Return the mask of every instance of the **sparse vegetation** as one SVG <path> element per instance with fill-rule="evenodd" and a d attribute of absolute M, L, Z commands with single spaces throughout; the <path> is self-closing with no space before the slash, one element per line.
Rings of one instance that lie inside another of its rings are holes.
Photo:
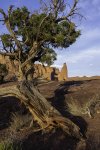
<path fill-rule="evenodd" d="M 25 128 L 29 128 L 29 126 L 32 120 L 32 115 L 31 114 L 21 115 L 19 113 L 15 113 L 13 114 L 12 114 L 10 126 L 10 131 L 15 133 L 19 131 L 24 129 Z"/>
<path fill-rule="evenodd" d="M 21 144 L 17 143 L 12 142 L 14 141 L 7 140 L 6 141 L 2 141 L 0 144 L 0 150 L 22 150 Z"/>

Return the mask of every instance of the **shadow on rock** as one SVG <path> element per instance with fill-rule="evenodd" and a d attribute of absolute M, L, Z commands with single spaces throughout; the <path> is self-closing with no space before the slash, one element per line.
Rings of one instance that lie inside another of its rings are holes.
<path fill-rule="evenodd" d="M 41 132 L 37 133 L 31 134 L 28 138 L 23 141 L 22 148 L 24 150 L 34 150 L 32 149 L 41 150 L 75 150 L 77 145 L 78 140 L 72 137 L 67 136 L 59 129 L 58 129 L 53 133 L 45 134 L 39 133 Z"/>
<path fill-rule="evenodd" d="M 24 108 L 22 107 L 24 107 L 17 98 L 13 97 L 9 97 L 11 96 L 8 97 L 0 98 L 0 130 L 1 130 L 8 127 L 10 125 L 11 117 L 12 114 L 18 111 L 22 111 Z"/>
<path fill-rule="evenodd" d="M 87 137 L 84 135 L 86 135 L 87 127 L 88 126 L 86 121 L 80 116 L 75 116 L 71 114 L 68 110 L 67 106 L 66 105 L 65 94 L 67 94 L 72 92 L 74 91 L 68 91 L 69 87 L 73 85 L 78 86 L 79 86 L 85 82 L 83 81 L 69 81 L 63 84 L 61 84 L 59 88 L 55 90 L 55 96 L 49 99 L 48 99 L 51 103 L 63 116 L 68 118 L 72 121 L 78 126 L 79 126 L 80 130 L 81 134 L 82 132 L 83 137 Z M 89 82 L 88 80 L 87 82 Z"/>

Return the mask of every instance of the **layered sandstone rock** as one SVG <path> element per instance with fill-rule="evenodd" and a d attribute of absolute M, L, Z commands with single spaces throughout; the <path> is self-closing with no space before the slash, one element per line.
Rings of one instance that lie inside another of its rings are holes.
<path fill-rule="evenodd" d="M 8 74 L 6 78 L 8 80 L 16 80 L 17 79 L 18 71 L 18 62 L 15 60 L 13 61 L 9 59 L 9 56 L 6 56 L 0 55 L 0 63 L 2 64 L 6 64 L 6 67 L 8 71 Z"/>
<path fill-rule="evenodd" d="M 58 77 L 59 69 L 53 67 L 45 66 L 44 66 L 40 64 L 36 64 L 34 65 L 35 71 L 34 77 L 41 77 L 48 80 L 55 80 L 56 78 L 57 75 Z"/>
<path fill-rule="evenodd" d="M 58 80 L 61 81 L 66 81 L 68 78 L 68 72 L 66 63 L 64 63 L 60 73 L 58 75 Z"/>
<path fill-rule="evenodd" d="M 2 64 L 6 64 L 7 70 L 8 68 L 9 73 L 14 73 L 15 74 L 18 70 L 18 62 L 15 60 L 13 61 L 9 59 L 9 56 L 6 56 L 0 55 L 0 63 Z"/>
<path fill-rule="evenodd" d="M 40 77 L 41 77 L 48 80 L 52 80 L 65 81 L 68 79 L 68 72 L 66 63 L 64 63 L 62 68 L 60 72 L 59 69 L 54 67 L 44 66 L 40 64 L 35 64 L 34 67 L 34 72 L 33 76 L 37 78 Z M 9 72 L 9 75 L 12 76 L 12 75 L 17 76 L 18 72 L 18 63 L 19 62 L 10 60 L 8 56 L 4 56 L 0 55 L 0 63 L 5 64 L 6 64 L 7 68 Z"/>
<path fill-rule="evenodd" d="M 68 79 L 68 72 L 66 63 L 64 63 L 62 68 L 60 72 L 59 69 L 54 67 L 42 66 L 44 65 L 39 64 L 35 64 L 35 72 L 34 76 L 37 77 L 42 77 L 48 80 L 52 80 L 65 81 Z"/>

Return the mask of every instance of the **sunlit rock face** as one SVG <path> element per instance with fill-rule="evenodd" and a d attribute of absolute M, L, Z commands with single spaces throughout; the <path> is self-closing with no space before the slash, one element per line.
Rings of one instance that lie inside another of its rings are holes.
<path fill-rule="evenodd" d="M 16 73 L 18 70 L 18 63 L 15 59 L 14 61 L 9 59 L 9 56 L 6 56 L 0 55 L 0 63 L 2 64 L 6 64 L 7 68 L 9 71 L 9 72 L 14 73 Z"/>
<path fill-rule="evenodd" d="M 10 60 L 9 57 L 10 56 L 6 56 L 0 55 L 0 63 L 2 64 L 6 64 L 6 66 L 8 70 L 7 80 L 13 79 L 17 77 L 18 71 L 18 61 L 14 60 Z"/>
<path fill-rule="evenodd" d="M 68 72 L 66 63 L 64 63 L 62 68 L 61 71 L 62 72 L 59 72 L 58 76 L 58 80 L 61 81 L 66 81 L 68 78 Z"/>
<path fill-rule="evenodd" d="M 34 77 L 41 77 L 48 80 L 54 80 L 63 81 L 67 81 L 68 79 L 68 72 L 66 63 L 64 63 L 62 68 L 61 71 L 57 68 L 54 67 L 44 66 L 40 64 L 35 64 L 34 66 L 35 70 Z"/>
<path fill-rule="evenodd" d="M 64 63 L 62 69 L 61 67 L 61 71 L 57 68 L 54 67 L 44 66 L 40 64 L 35 64 L 34 67 L 34 71 L 35 69 L 33 76 L 36 77 L 41 77 L 48 80 L 52 80 L 65 81 L 68 79 L 68 72 L 66 63 Z M 6 64 L 7 68 L 9 72 L 9 76 L 17 76 L 18 72 L 18 63 L 15 59 L 14 61 L 9 59 L 9 56 L 4 56 L 0 55 L 0 63 L 5 64 Z"/>

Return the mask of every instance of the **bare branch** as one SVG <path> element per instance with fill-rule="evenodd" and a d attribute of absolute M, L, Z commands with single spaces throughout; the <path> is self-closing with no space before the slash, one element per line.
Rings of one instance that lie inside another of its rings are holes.
<path fill-rule="evenodd" d="M 35 51 L 35 47 L 33 46 L 30 51 L 31 53 L 28 58 L 21 66 L 21 68 L 24 68 L 32 59 L 33 63 L 38 60 L 40 60 L 38 59 L 42 57 L 42 55 L 44 55 L 47 49 L 48 48 L 44 48 L 43 46 L 40 47 L 42 48 L 38 50 L 38 47 Z"/>
<path fill-rule="evenodd" d="M 79 0 L 74 0 L 74 3 L 69 12 L 66 16 L 57 18 L 56 22 L 60 22 L 64 20 L 66 20 L 70 22 L 69 17 L 73 16 L 74 14 L 78 14 L 76 12 L 77 8 L 76 8 Z"/>
<path fill-rule="evenodd" d="M 51 0 L 51 4 L 54 6 L 51 6 L 51 8 L 53 11 L 54 17 L 57 18 L 58 17 L 58 13 L 63 9 L 65 8 L 64 0 Z"/>
<path fill-rule="evenodd" d="M 4 22 L 7 28 L 15 42 L 18 48 L 18 49 L 22 50 L 22 47 L 20 43 L 16 37 L 16 36 L 15 32 L 11 29 L 9 17 L 9 14 L 12 10 L 13 6 L 12 4 L 9 8 L 8 13 L 8 17 L 3 10 L 4 9 L 0 9 L 0 13 L 2 14 L 4 18 Z"/>
<path fill-rule="evenodd" d="M 6 56 L 16 56 L 18 54 L 14 53 L 7 52 L 3 53 L 5 52 L 0 52 L 1 55 Z"/>
<path fill-rule="evenodd" d="M 7 18 L 7 16 L 3 10 L 3 9 L 0 8 L 0 12 L 3 16 L 5 21 Z"/>
<path fill-rule="evenodd" d="M 10 7 L 8 9 L 8 14 L 12 14 L 11 13 L 13 9 L 14 5 L 10 5 Z"/>
<path fill-rule="evenodd" d="M 9 20 L 8 19 L 5 23 L 7 28 L 14 40 L 19 50 L 22 50 L 22 47 L 19 41 L 16 37 L 15 33 L 11 28 Z"/>
<path fill-rule="evenodd" d="M 8 51 L 4 45 L 3 41 L 2 43 L 4 52 L 5 51 L 8 52 Z"/>
<path fill-rule="evenodd" d="M 66 17 L 68 18 L 68 17 L 72 16 L 76 9 L 76 7 L 78 3 L 79 0 L 74 0 L 74 3 L 70 11 Z"/>
<path fill-rule="evenodd" d="M 33 51 L 33 54 L 29 57 L 28 58 L 21 66 L 21 68 L 23 68 L 36 56 L 37 52 L 36 50 L 34 53 Z M 34 50 L 33 46 L 31 50 L 34 51 Z"/>
<path fill-rule="evenodd" d="M 2 19 L 0 19 L 0 22 L 4 22 L 4 20 Z"/>

